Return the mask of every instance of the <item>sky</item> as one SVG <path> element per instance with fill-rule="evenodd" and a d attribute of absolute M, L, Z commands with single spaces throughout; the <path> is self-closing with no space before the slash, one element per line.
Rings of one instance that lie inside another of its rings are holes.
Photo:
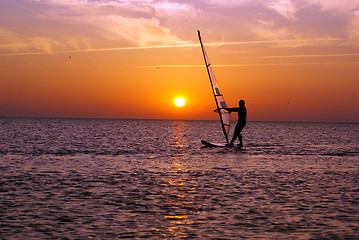
<path fill-rule="evenodd" d="M 199 29 L 213 69 L 228 106 L 235 107 L 240 99 L 245 99 L 249 121 L 359 122 L 359 0 L 166 0 L 122 0 L 0 0 L 0 116 L 151 119 L 182 119 L 195 120 L 218 119 L 215 104 L 197 35 Z M 173 100 L 181 96 L 187 101 L 183 107 L 176 107 Z"/>

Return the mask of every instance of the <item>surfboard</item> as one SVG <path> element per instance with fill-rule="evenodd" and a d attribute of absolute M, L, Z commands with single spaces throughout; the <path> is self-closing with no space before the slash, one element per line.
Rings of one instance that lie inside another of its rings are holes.
<path fill-rule="evenodd" d="M 231 145 L 225 144 L 211 143 L 204 140 L 201 140 L 201 143 L 206 147 L 223 147 L 230 148 L 237 147 L 235 148 L 240 148 L 242 147 L 238 144 Z"/>

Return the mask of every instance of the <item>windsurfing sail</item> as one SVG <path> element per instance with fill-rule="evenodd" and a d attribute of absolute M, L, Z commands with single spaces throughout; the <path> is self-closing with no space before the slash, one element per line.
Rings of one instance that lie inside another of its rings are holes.
<path fill-rule="evenodd" d="M 218 111 L 222 126 L 222 129 L 226 139 L 227 144 L 228 142 L 229 135 L 230 121 L 230 112 L 223 108 L 227 108 L 226 102 L 225 101 L 223 95 L 220 90 L 217 82 L 207 55 L 201 39 L 200 32 L 201 31 L 197 30 L 199 39 L 201 46 L 204 58 L 205 63 L 209 77 L 214 96 L 217 107 L 217 111 Z"/>

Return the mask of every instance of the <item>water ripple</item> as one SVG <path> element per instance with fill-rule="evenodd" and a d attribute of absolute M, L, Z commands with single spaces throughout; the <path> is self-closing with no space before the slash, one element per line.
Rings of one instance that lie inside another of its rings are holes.
<path fill-rule="evenodd" d="M 247 142 L 244 149 L 215 149 L 201 148 L 200 139 L 213 139 L 220 142 L 220 137 L 216 138 L 217 122 L 205 121 L 103 120 L 40 119 L 1 119 L 0 159 L 0 239 L 116 239 L 120 238 L 169 239 L 195 238 L 202 239 L 236 239 L 240 238 L 277 239 L 357 239 L 359 230 L 358 204 L 359 200 L 358 125 L 353 124 L 249 123 L 245 133 Z"/>

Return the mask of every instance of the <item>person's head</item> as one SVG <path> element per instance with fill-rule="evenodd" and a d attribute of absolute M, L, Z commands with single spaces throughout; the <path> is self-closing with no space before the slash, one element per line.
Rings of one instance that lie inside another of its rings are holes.
<path fill-rule="evenodd" d="M 240 100 L 239 102 L 239 106 L 242 107 L 246 106 L 245 105 L 245 101 L 244 100 Z"/>

